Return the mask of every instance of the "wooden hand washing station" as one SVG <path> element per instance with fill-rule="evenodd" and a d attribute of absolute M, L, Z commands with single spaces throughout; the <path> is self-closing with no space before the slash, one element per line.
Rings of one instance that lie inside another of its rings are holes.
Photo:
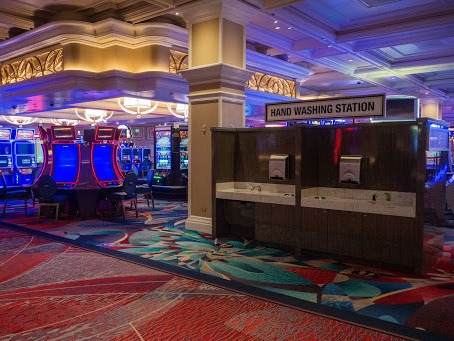
<path fill-rule="evenodd" d="M 237 236 L 256 240 L 263 245 L 276 246 L 294 250 L 296 254 L 307 252 L 325 253 L 333 257 L 352 259 L 371 265 L 388 265 L 401 270 L 421 275 L 430 264 L 431 256 L 424 252 L 424 229 L 430 229 L 432 233 L 440 233 L 444 221 L 446 169 L 448 162 L 448 127 L 444 122 L 420 119 L 413 121 L 324 126 L 297 125 L 271 128 L 212 129 L 213 147 L 213 237 Z"/>

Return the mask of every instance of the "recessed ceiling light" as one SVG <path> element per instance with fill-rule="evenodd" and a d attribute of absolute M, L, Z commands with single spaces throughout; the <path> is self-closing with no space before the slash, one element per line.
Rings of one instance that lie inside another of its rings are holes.
<path fill-rule="evenodd" d="M 275 29 L 278 30 L 280 29 L 280 26 L 276 26 Z"/>
<path fill-rule="evenodd" d="M 177 12 L 176 11 L 175 15 L 179 15 L 181 13 Z"/>
<path fill-rule="evenodd" d="M 274 24 L 277 24 L 279 22 L 276 20 L 275 19 Z"/>
<path fill-rule="evenodd" d="M 351 62 L 354 60 L 351 58 L 349 58 L 348 61 Z"/>
<path fill-rule="evenodd" d="M 293 28 L 291 27 L 286 28 L 289 30 L 290 30 Z"/>

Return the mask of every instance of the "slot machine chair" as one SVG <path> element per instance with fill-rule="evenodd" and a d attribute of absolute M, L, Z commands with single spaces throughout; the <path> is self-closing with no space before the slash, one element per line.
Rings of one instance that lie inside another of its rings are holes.
<path fill-rule="evenodd" d="M 133 204 L 135 209 L 136 218 L 138 217 L 137 202 L 137 196 L 135 192 L 137 185 L 137 176 L 132 172 L 128 172 L 125 176 L 121 190 L 122 191 L 112 192 L 107 195 L 107 199 L 109 203 L 109 217 L 113 216 L 112 215 L 112 208 L 114 203 L 118 203 L 120 205 L 122 213 L 123 221 L 125 221 L 125 206 L 124 202 L 129 202 Z"/>
<path fill-rule="evenodd" d="M 26 216 L 27 214 L 27 201 L 29 194 L 29 190 L 25 188 L 13 188 L 9 189 L 7 186 L 6 180 L 4 175 L 3 172 L 0 172 L 0 179 L 2 186 L 2 191 L 4 196 L 3 215 L 4 217 L 6 213 L 6 208 L 9 200 L 23 200 L 24 202 L 24 211 Z"/>
<path fill-rule="evenodd" d="M 46 207 L 55 208 L 55 220 L 58 222 L 60 207 L 61 204 L 65 204 L 68 200 L 68 196 L 64 194 L 57 194 L 58 187 L 55 181 L 52 176 L 48 175 L 42 175 L 39 179 L 37 183 L 38 214 L 38 223 L 40 222 L 41 212 L 42 208 Z"/>
<path fill-rule="evenodd" d="M 149 200 L 151 199 L 152 203 L 152 207 L 155 208 L 154 200 L 152 190 L 152 181 L 154 173 L 152 169 L 147 173 L 146 180 L 146 184 L 143 184 L 136 187 L 136 195 L 142 195 L 146 198 L 148 207 L 150 207 Z"/>

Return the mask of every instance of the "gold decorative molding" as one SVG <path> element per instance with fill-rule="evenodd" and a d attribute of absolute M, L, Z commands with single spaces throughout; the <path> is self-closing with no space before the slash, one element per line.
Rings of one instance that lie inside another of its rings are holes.
<path fill-rule="evenodd" d="M 3 64 L 1 67 L 1 77 L 2 85 L 10 84 L 59 72 L 63 70 L 63 48 L 59 48 L 54 50 L 45 52 L 34 56 L 30 56 L 20 60 L 7 64 Z"/>
<path fill-rule="evenodd" d="M 171 50 L 169 55 L 170 59 L 170 67 L 169 72 L 172 73 L 177 74 L 182 70 L 184 70 L 188 69 L 188 54 L 186 53 L 174 50 Z"/>
<path fill-rule="evenodd" d="M 290 80 L 257 72 L 256 72 L 246 84 L 246 88 L 290 97 L 296 97 L 296 81 Z M 169 72 L 176 74 L 183 70 L 188 69 L 188 54 L 174 50 L 170 50 L 170 67 Z"/>
<path fill-rule="evenodd" d="M 296 97 L 296 85 L 295 81 L 269 75 L 258 72 L 256 72 L 252 77 L 246 84 L 246 88 L 285 96 L 292 97 Z"/>

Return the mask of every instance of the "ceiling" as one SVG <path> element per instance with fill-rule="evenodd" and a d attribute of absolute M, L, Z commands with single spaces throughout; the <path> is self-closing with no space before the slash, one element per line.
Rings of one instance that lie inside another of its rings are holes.
<path fill-rule="evenodd" d="M 300 80 L 300 95 L 302 99 L 322 98 L 328 96 L 348 96 L 383 93 L 389 95 L 412 96 L 420 98 L 421 102 L 441 102 L 444 121 L 454 122 L 454 0 L 309 0 L 301 1 L 279 0 L 242 0 L 253 8 L 247 28 L 247 48 L 279 59 L 310 71 L 307 79 Z M 147 21 L 169 22 L 185 28 L 185 20 L 175 13 L 186 5 L 207 0 L 161 0 L 155 1 L 133 0 L 80 0 L 76 2 L 72 0 L 1 0 L 0 5 L 0 50 L 3 41 L 52 21 L 69 19 L 93 22 L 108 18 L 114 18 L 135 24 Z M 98 101 L 95 94 L 91 101 L 84 103 L 70 103 L 81 107 L 96 107 L 120 112 L 114 99 Z M 175 120 L 166 113 L 165 106 L 161 105 L 153 120 L 163 122 Z M 64 111 L 52 111 L 40 115 L 49 117 L 64 116 Z M 264 111 L 255 114 L 262 115 Z"/>

